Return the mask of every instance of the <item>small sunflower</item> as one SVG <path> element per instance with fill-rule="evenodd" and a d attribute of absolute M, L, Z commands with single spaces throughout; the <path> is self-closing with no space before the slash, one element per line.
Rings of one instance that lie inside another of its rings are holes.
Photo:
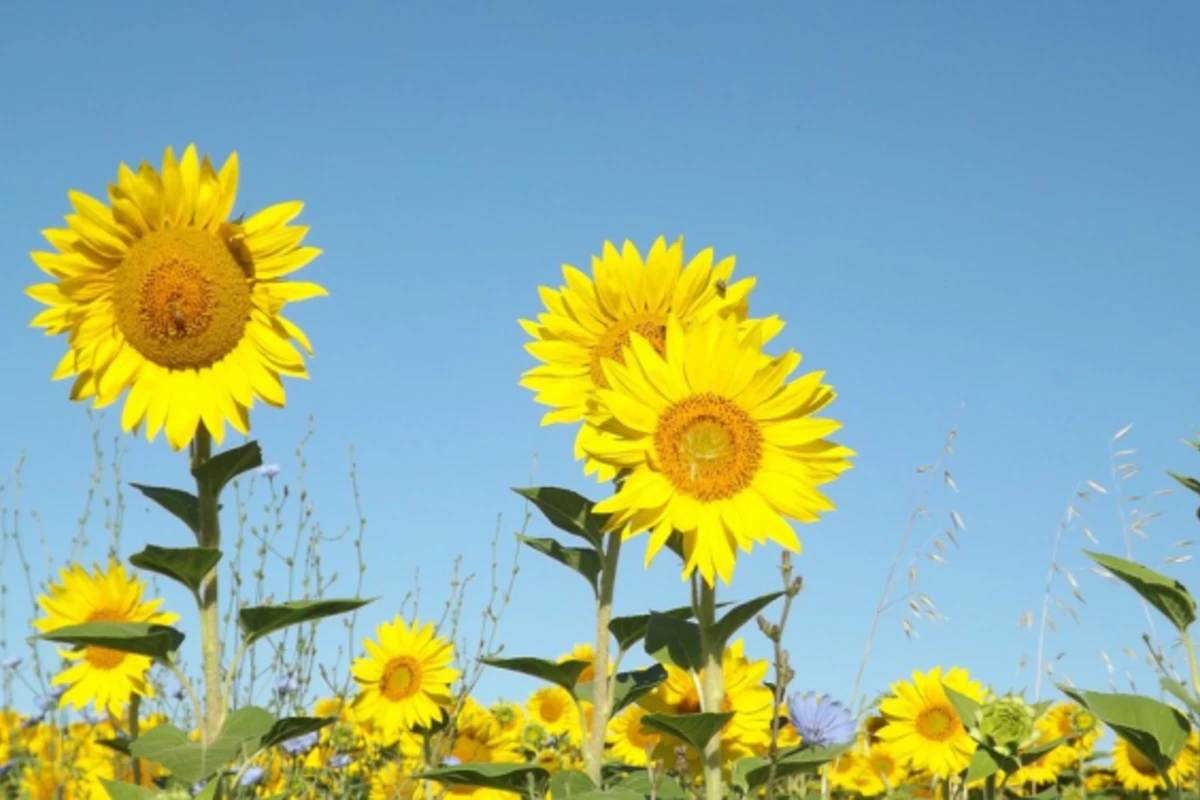
<path fill-rule="evenodd" d="M 1077 767 L 1091 754 L 1096 743 L 1104 734 L 1103 728 L 1092 713 L 1078 704 L 1062 702 L 1054 705 L 1038 719 L 1036 726 L 1047 742 L 1066 738 L 1067 742 L 1047 754 L 1047 765 L 1059 771 Z"/>
<path fill-rule="evenodd" d="M 1123 738 L 1118 738 L 1112 749 L 1112 764 L 1116 779 L 1125 789 L 1150 794 L 1166 790 L 1167 784 L 1152 762 Z M 1186 743 L 1169 768 L 1168 775 L 1172 783 L 1178 786 L 1186 786 L 1196 778 L 1200 761 L 1200 734 L 1193 732 L 1188 735 Z"/>
<path fill-rule="evenodd" d="M 450 755 L 456 762 L 465 764 L 494 763 L 513 763 L 522 761 L 518 740 L 515 736 L 502 730 L 490 712 L 473 699 L 468 698 L 456 718 L 456 734 Z M 513 794 L 498 789 L 458 785 L 446 787 L 446 797 L 470 797 L 474 800 L 511 800 Z"/>
<path fill-rule="evenodd" d="M 414 779 L 410 776 L 420 770 L 419 764 L 395 760 L 385 762 L 374 770 L 370 780 L 369 800 L 418 800 L 427 796 L 421 781 Z"/>
<path fill-rule="evenodd" d="M 647 712 L 645 708 L 632 704 L 612 720 L 606 738 L 611 754 L 623 764 L 634 767 L 645 767 L 648 763 L 648 756 L 658 746 L 661 737 L 656 733 L 642 728 L 641 721 Z"/>
<path fill-rule="evenodd" d="M 524 712 L 518 704 L 501 700 L 493 704 L 490 709 L 497 723 L 504 732 L 517 735 L 523 727 L 525 722 Z"/>
<path fill-rule="evenodd" d="M 574 646 L 571 652 L 563 655 L 558 660 L 559 664 L 571 661 L 582 661 L 594 665 L 595 657 L 594 649 L 590 643 L 582 643 Z M 584 684 L 592 682 L 595 673 L 594 666 L 587 666 L 580 674 L 576 682 L 578 684 Z M 608 674 L 611 675 L 613 666 L 610 660 Z"/>
<path fill-rule="evenodd" d="M 354 701 L 358 717 L 371 721 L 390 734 L 411 730 L 417 726 L 428 728 L 443 718 L 446 707 L 452 703 L 450 686 L 459 676 L 459 672 L 449 666 L 454 656 L 453 644 L 436 636 L 433 624 L 427 623 L 420 628 L 415 621 L 410 627 L 398 615 L 393 622 L 380 624 L 376 630 L 377 641 L 363 640 L 368 656 L 356 660 L 352 668 L 353 676 L 362 689 Z"/>
<path fill-rule="evenodd" d="M 946 695 L 943 685 L 981 703 L 985 695 L 982 686 L 969 678 L 967 671 L 960 668 L 952 668 L 943 676 L 940 666 L 926 673 L 913 672 L 913 683 L 901 681 L 891 685 L 893 695 L 882 701 L 880 709 L 888 721 L 877 733 L 878 738 L 889 745 L 893 753 L 917 770 L 926 770 L 941 778 L 949 777 L 967 766 L 976 747 Z"/>
<path fill-rule="evenodd" d="M 249 412 L 257 398 L 273 406 L 284 406 L 285 392 L 280 376 L 307 377 L 306 365 L 293 341 L 312 354 L 306 335 L 280 313 L 286 304 L 326 294 L 317 284 L 281 280 L 321 254 L 317 248 L 300 246 L 309 227 L 288 225 L 302 211 L 302 202 L 273 205 L 245 219 L 229 220 L 238 190 L 239 166 L 234 153 L 218 171 L 190 145 L 178 161 L 169 146 L 165 152 L 161 173 L 144 161 L 136 172 L 122 163 L 115 184 L 109 184 L 107 203 L 77 191 L 67 193 L 75 213 L 66 216 L 67 228 L 42 232 L 56 252 L 32 252 L 34 262 L 55 280 L 30 287 L 26 293 L 48 307 L 30 323 L 52 335 L 67 334 L 69 350 L 52 374 L 55 380 L 75 376 L 71 400 L 92 400 L 95 407 L 111 405 L 129 387 L 121 418 L 124 431 L 136 430 L 144 421 L 151 442 L 163 428 L 170 446 L 178 450 L 190 443 L 201 422 L 219 445 L 227 422 L 243 435 L 249 430 Z"/>
<path fill-rule="evenodd" d="M 596 505 L 596 512 L 610 514 L 609 530 L 621 530 L 626 538 L 651 530 L 646 557 L 647 565 L 677 531 L 682 537 L 685 579 L 697 569 L 711 586 L 717 573 L 727 585 L 732 578 L 738 548 L 748 551 L 769 539 L 794 552 L 801 546 L 786 517 L 809 523 L 835 507 L 817 488 L 849 468 L 852 451 L 824 439 L 840 427 L 837 422 L 812 416 L 834 400 L 834 391 L 822 383 L 823 373 L 813 372 L 789 383 L 787 379 L 800 363 L 800 354 L 791 351 L 779 359 L 765 359 L 759 330 L 742 336 L 735 321 L 717 318 L 685 328 L 673 317 L 667 323 L 664 357 L 644 336 L 633 335 L 622 362 L 604 361 L 604 370 L 612 387 L 594 392 L 594 423 L 604 435 L 585 439 L 584 446 L 593 458 L 629 472 L 620 492 Z"/>
<path fill-rule="evenodd" d="M 158 612 L 162 599 L 142 600 L 146 584 L 127 573 L 123 565 L 113 560 L 103 572 L 97 564 L 91 574 L 80 565 L 74 564 L 60 572 L 61 584 L 49 584 L 49 596 L 40 596 L 37 601 L 47 615 L 34 621 L 35 627 L 44 633 L 63 627 L 94 622 L 132 622 L 168 625 L 178 620 L 178 615 Z M 80 709 L 93 702 L 97 710 L 119 716 L 134 694 L 153 698 L 154 690 L 146 675 L 153 663 L 149 657 L 98 647 L 87 647 L 77 651 L 61 651 L 63 657 L 76 663 L 53 679 L 52 685 L 68 687 L 58 702 Z"/>
<path fill-rule="evenodd" d="M 586 417 L 589 396 L 593 389 L 610 387 L 603 366 L 606 360 L 622 361 L 632 333 L 640 334 L 661 350 L 665 345 L 666 320 L 673 315 L 686 325 L 715 317 L 729 317 L 745 321 L 753 278 L 730 283 L 736 260 L 730 256 L 715 263 L 712 249 L 704 249 L 685 265 L 681 239 L 668 246 L 660 236 L 644 259 L 632 242 L 625 242 L 620 252 L 610 241 L 604 244 L 601 257 L 593 259 L 593 278 L 568 264 L 563 267 L 565 284 L 556 291 L 544 286 L 539 291 L 546 310 L 535 322 L 521 319 L 520 324 L 533 339 L 525 348 L 543 364 L 524 373 L 520 384 L 536 392 L 536 401 L 554 408 L 543 418 L 543 424 L 578 422 Z M 610 465 L 587 457 L 584 471 L 603 481 L 611 480 L 617 471 Z M 783 327 L 776 318 L 746 323 L 750 326 L 762 326 L 764 338 L 770 338 Z M 596 432 L 582 427 L 576 442 L 576 458 L 585 458 L 584 441 Z"/>
<path fill-rule="evenodd" d="M 539 726 L 550 737 L 568 737 L 574 739 L 580 735 L 581 725 L 578 708 L 570 693 L 560 687 L 544 687 L 532 693 L 525 707 L 531 724 Z"/>

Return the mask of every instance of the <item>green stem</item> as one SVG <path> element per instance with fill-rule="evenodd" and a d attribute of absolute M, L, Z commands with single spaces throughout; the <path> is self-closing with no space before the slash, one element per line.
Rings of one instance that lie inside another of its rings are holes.
<path fill-rule="evenodd" d="M 1191 687 L 1193 696 L 1200 702 L 1200 666 L 1198 666 L 1194 644 L 1187 630 L 1185 629 L 1181 631 L 1181 637 L 1184 644 L 1188 659 L 1191 677 Z"/>
<path fill-rule="evenodd" d="M 603 557 L 601 578 L 596 607 L 596 642 L 593 665 L 593 710 L 585 763 L 589 777 L 597 786 L 601 786 L 606 734 L 611 711 L 612 683 L 609 675 L 610 655 L 610 636 L 609 625 L 611 620 L 616 577 L 622 540 L 621 531 L 608 534 Z"/>
<path fill-rule="evenodd" d="M 205 713 L 202 721 L 203 741 L 207 744 L 215 740 L 221 728 L 225 711 L 222 692 L 220 622 L 217 579 L 219 570 L 215 566 L 201 584 L 201 641 L 205 691 Z M 206 548 L 219 548 L 220 536 L 217 497 L 207 483 L 197 480 L 197 493 L 199 504 L 199 546 Z M 210 434 L 202 424 L 197 431 L 192 450 L 192 472 L 210 460 L 212 453 L 212 442 Z"/>
<path fill-rule="evenodd" d="M 986 779 L 984 792 L 985 800 L 994 800 L 995 796 L 996 783 L 995 782 L 995 775 L 989 775 Z"/>
<path fill-rule="evenodd" d="M 129 717 L 130 741 L 136 741 L 140 735 L 140 723 L 139 714 L 140 710 L 141 696 L 135 693 L 131 697 L 129 709 Z M 142 773 L 140 759 L 135 756 L 132 760 L 132 773 L 133 783 L 138 786 L 141 786 Z"/>
<path fill-rule="evenodd" d="M 696 614 L 701 632 L 701 647 L 703 678 L 702 683 L 702 710 L 707 713 L 721 713 L 724 696 L 724 685 L 722 669 L 723 643 L 712 636 L 712 629 L 715 622 L 715 587 L 700 578 Z M 723 780 L 721 760 L 721 736 L 718 732 L 704 747 L 703 769 L 706 800 L 723 800 Z"/>
<path fill-rule="evenodd" d="M 178 681 L 189 697 L 196 720 L 196 726 L 203 726 L 203 708 L 193 685 L 189 678 L 184 674 L 177 664 L 173 661 L 162 662 Z"/>

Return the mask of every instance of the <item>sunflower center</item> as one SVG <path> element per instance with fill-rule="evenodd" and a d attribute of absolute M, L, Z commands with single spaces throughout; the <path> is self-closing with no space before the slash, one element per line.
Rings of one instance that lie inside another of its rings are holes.
<path fill-rule="evenodd" d="M 639 750 L 645 750 L 656 745 L 658 741 L 657 735 L 647 734 L 641 727 L 640 720 L 631 722 L 627 729 L 627 737 L 630 744 Z"/>
<path fill-rule="evenodd" d="M 666 338 L 666 315 L 659 312 L 644 312 L 624 318 L 618 321 L 602 335 L 593 349 L 590 367 L 590 372 L 593 383 L 600 388 L 609 388 L 609 384 L 603 370 L 602 362 L 605 358 L 624 364 L 624 349 L 630 345 L 631 333 L 635 332 L 646 338 L 660 355 L 665 354 Z"/>
<path fill-rule="evenodd" d="M 417 693 L 421 685 L 421 672 L 419 664 L 413 659 L 408 657 L 398 657 L 388 662 L 383 671 L 380 681 L 380 691 L 389 701 L 396 702 L 406 700 Z"/>
<path fill-rule="evenodd" d="M 697 691 L 694 687 L 689 689 L 687 693 L 683 695 L 677 704 L 675 713 L 680 714 L 692 714 L 701 712 L 701 702 Z"/>
<path fill-rule="evenodd" d="M 544 720 L 550 723 L 554 723 L 561 719 L 565 711 L 565 705 L 561 699 L 555 695 L 549 695 L 543 701 L 541 705 L 541 713 Z"/>
<path fill-rule="evenodd" d="M 1128 759 L 1131 767 L 1136 771 L 1142 775 L 1153 778 L 1159 777 L 1158 771 L 1154 764 L 1137 749 L 1131 745 L 1127 745 Z"/>
<path fill-rule="evenodd" d="M 893 759 L 889 755 L 882 753 L 873 753 L 870 757 L 870 762 L 876 774 L 883 778 L 890 775 L 894 767 Z"/>
<path fill-rule="evenodd" d="M 763 452 L 763 437 L 758 425 L 749 414 L 727 398 L 712 394 L 698 394 L 677 403 L 661 415 L 654 436 L 654 446 L 663 474 L 677 491 L 704 502 L 730 498 L 749 486 L 758 470 Z"/>
<path fill-rule="evenodd" d="M 113 299 L 117 325 L 128 342 L 147 359 L 170 370 L 207 367 L 227 356 L 243 338 L 251 310 L 251 292 L 248 277 L 224 241 L 202 230 L 183 228 L 156 231 L 136 241 L 115 273 Z"/>
<path fill-rule="evenodd" d="M 938 742 L 942 742 L 951 738 L 956 732 L 956 717 L 951 709 L 941 706 L 934 706 L 921 711 L 916 721 L 917 732 L 924 738 Z"/>
<path fill-rule="evenodd" d="M 126 653 L 106 648 L 92 646 L 85 649 L 85 659 L 89 665 L 97 669 L 107 671 L 117 668 L 125 661 Z M 86 622 L 122 622 L 127 620 L 125 615 L 109 609 L 102 608 L 93 612 L 87 617 Z"/>
<path fill-rule="evenodd" d="M 1070 719 L 1070 724 L 1075 732 L 1086 733 L 1091 731 L 1095 727 L 1096 721 L 1094 716 L 1089 711 L 1077 711 Z"/>

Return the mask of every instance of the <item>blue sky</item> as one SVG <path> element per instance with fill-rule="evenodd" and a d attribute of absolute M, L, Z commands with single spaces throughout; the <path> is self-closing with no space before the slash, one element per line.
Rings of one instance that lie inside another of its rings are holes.
<path fill-rule="evenodd" d="M 857 450 L 856 468 L 830 489 L 840 510 L 800 533 L 806 549 L 796 564 L 806 583 L 787 635 L 800 687 L 849 695 L 880 585 L 924 480 L 913 469 L 935 457 L 947 428 L 960 425 L 951 468 L 960 493 L 939 485 L 913 538 L 926 543 L 957 509 L 968 527 L 945 567 L 920 560 L 921 588 L 950 619 L 906 642 L 898 606 L 882 621 L 864 687 L 873 691 L 917 668 L 961 664 L 1000 688 L 1032 684 L 1015 666 L 1037 643 L 1017 618 L 1040 605 L 1056 525 L 1077 482 L 1091 477 L 1111 490 L 1109 438 L 1127 423 L 1141 473 L 1122 485 L 1127 496 L 1168 486 L 1165 469 L 1200 473 L 1200 457 L 1180 444 L 1198 423 L 1194 308 L 1200 293 L 1200 112 L 1196 6 L 1181 3 L 939 4 L 547 4 L 251 4 L 129 4 L 13 5 L 0 29 L 2 203 L 0 313 L 6 391 L 0 393 L 0 462 L 6 470 L 23 454 L 24 531 L 35 508 L 53 555 L 60 558 L 77 527 L 91 472 L 90 421 L 48 377 L 65 345 L 25 327 L 37 307 L 21 291 L 40 276 L 27 255 L 67 211 L 68 188 L 100 194 L 121 161 L 158 160 L 167 144 L 242 158 L 241 210 L 302 198 L 311 241 L 326 251 L 305 273 L 331 293 L 294 311 L 316 346 L 309 382 L 291 382 L 287 410 L 256 412 L 253 431 L 293 485 L 298 469 L 292 452 L 314 416 L 305 477 L 317 517 L 330 532 L 354 521 L 347 449 L 354 446 L 368 527 L 366 593 L 383 596 L 361 619 L 370 624 L 391 618 L 419 565 L 424 608 L 440 608 L 456 554 L 477 577 L 468 594 L 468 614 L 480 610 L 497 513 L 508 549 L 523 508 L 507 488 L 526 483 L 536 453 L 538 481 L 601 495 L 571 459 L 572 429 L 539 427 L 541 410 L 516 380 L 531 365 L 516 318 L 538 313 L 537 285 L 558 283 L 563 262 L 586 267 L 605 239 L 649 245 L 660 234 L 738 257 L 738 274 L 758 276 L 753 309 L 789 320 L 780 344 L 797 349 L 836 386 L 840 439 Z M 1148 688 L 1149 672 L 1120 653 L 1137 646 L 1145 618 L 1129 594 L 1086 573 L 1079 527 L 1065 537 L 1061 562 L 1076 572 L 1088 602 L 1046 645 L 1075 682 L 1101 689 L 1108 683 L 1101 649 Z M 501 634 L 507 653 L 555 657 L 591 637 L 589 594 L 578 578 L 528 553 Z M 616 601 L 619 614 L 684 602 L 677 566 L 664 559 L 644 574 L 640 540 L 627 548 Z M 1157 565 L 1197 532 L 1193 497 L 1161 497 L 1149 540 L 1135 539 L 1135 555 Z M 125 479 L 180 484 L 186 465 L 166 447 L 126 438 Z M 170 520 L 131 495 L 123 550 L 185 541 Z M 775 586 L 775 549 L 740 560 L 730 597 L 747 598 Z M 1113 496 L 1080 506 L 1103 551 L 1124 550 Z M 8 590 L 10 639 L 29 612 L 11 545 L 1 571 Z M 489 672 L 480 694 L 522 695 L 532 683 Z M 326 572 L 353 573 L 353 550 L 344 544 L 325 547 Z M 1200 586 L 1194 562 L 1163 569 Z M 106 533 L 94 524 L 92 557 L 102 557 Z M 748 651 L 766 657 L 766 644 L 748 629 Z M 104 442 L 116 434 L 113 415 L 101 423 Z M 345 641 L 332 625 L 326 647 Z"/>

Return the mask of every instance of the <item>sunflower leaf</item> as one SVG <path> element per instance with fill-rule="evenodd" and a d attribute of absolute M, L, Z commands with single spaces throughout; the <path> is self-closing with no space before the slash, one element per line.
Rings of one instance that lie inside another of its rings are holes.
<path fill-rule="evenodd" d="M 129 757 L 130 753 L 129 746 L 132 740 L 122 737 L 98 739 L 96 743 L 113 751 Z"/>
<path fill-rule="evenodd" d="M 980 747 L 976 749 L 968 765 L 966 779 L 968 783 L 985 779 L 1000 772 L 1002 766 L 995 757 L 993 752 L 988 749 Z"/>
<path fill-rule="evenodd" d="M 257 749 L 265 750 L 294 738 L 318 731 L 338 721 L 336 716 L 328 717 L 289 717 L 276 720 L 269 731 L 262 736 Z"/>
<path fill-rule="evenodd" d="M 194 534 L 199 535 L 199 501 L 194 495 L 182 490 L 166 487 L 158 487 L 135 483 L 130 483 L 135 489 L 183 522 Z"/>
<path fill-rule="evenodd" d="M 255 440 L 235 448 L 216 454 L 203 464 L 191 471 L 199 485 L 213 497 L 218 497 L 225 486 L 232 480 L 246 471 L 261 466 L 263 462 L 261 447 Z"/>
<path fill-rule="evenodd" d="M 608 520 L 608 515 L 593 512 L 594 503 L 576 492 L 556 487 L 531 487 L 527 488 L 514 488 L 513 491 L 530 501 L 540 510 L 550 523 L 561 530 L 583 538 L 599 551 L 605 534 L 603 529 Z"/>
<path fill-rule="evenodd" d="M 1027 750 L 1018 753 L 1017 757 L 1021 766 L 1028 765 L 1061 746 L 1067 744 L 1071 741 L 1071 737 L 1065 736 L 1031 747 Z"/>
<path fill-rule="evenodd" d="M 570 795 L 575 800 L 645 800 L 645 795 L 635 792 L 616 789 L 603 791 L 595 790 L 583 793 Z M 553 796 L 556 798 L 560 796 L 556 792 Z"/>
<path fill-rule="evenodd" d="M 722 648 L 744 624 L 750 621 L 761 611 L 777 599 L 784 595 L 784 591 L 775 591 L 758 597 L 735 606 L 708 629 L 711 638 Z"/>
<path fill-rule="evenodd" d="M 642 727 L 658 731 L 679 739 L 702 751 L 713 736 L 718 735 L 723 727 L 734 716 L 733 712 L 703 712 L 690 714 L 674 714 L 656 713 L 643 715 L 641 722 Z"/>
<path fill-rule="evenodd" d="M 549 781 L 550 773 L 542 767 L 520 763 L 464 763 L 452 766 L 438 768 L 415 774 L 410 777 L 419 780 L 433 780 L 448 786 L 473 786 L 515 792 L 525 796 L 542 793 Z"/>
<path fill-rule="evenodd" d="M 167 662 L 184 641 L 185 635 L 175 628 L 165 625 L 137 622 L 91 622 L 76 625 L 66 626 L 39 635 L 33 638 L 78 647 L 98 647 L 130 654 L 146 656 L 161 662 Z"/>
<path fill-rule="evenodd" d="M 1085 707 L 1149 760 L 1162 775 L 1166 775 L 1169 768 L 1185 745 L 1190 731 L 1190 726 L 1185 716 L 1175 709 L 1152 698 L 1135 695 L 1114 693 L 1106 694 L 1078 690 L 1059 685 L 1059 690 Z"/>
<path fill-rule="evenodd" d="M 566 547 L 554 538 L 535 538 L 518 534 L 517 538 L 522 543 L 573 570 L 585 578 L 592 587 L 594 594 L 599 592 L 599 578 L 602 568 L 601 557 L 595 549 Z"/>
<path fill-rule="evenodd" d="M 1175 579 L 1165 576 L 1138 563 L 1110 555 L 1083 550 L 1085 554 L 1132 588 L 1147 601 L 1167 617 L 1182 633 L 1196 620 L 1197 604 L 1184 585 Z"/>
<path fill-rule="evenodd" d="M 157 791 L 132 784 L 103 778 L 98 779 L 111 800 L 152 800 L 159 796 Z"/>
<path fill-rule="evenodd" d="M 658 773 L 652 785 L 650 773 L 644 768 L 629 774 L 622 780 L 615 784 L 612 789 L 622 792 L 634 793 L 643 798 L 653 795 L 659 800 L 682 800 L 689 797 L 676 779 L 670 776 Z"/>
<path fill-rule="evenodd" d="M 1184 686 L 1171 678 L 1160 678 L 1160 684 L 1162 688 L 1180 700 L 1196 715 L 1195 719 L 1200 720 L 1200 704 L 1192 697 Z"/>
<path fill-rule="evenodd" d="M 646 653 L 661 663 L 673 665 L 692 672 L 699 672 L 702 666 L 701 643 L 701 630 L 697 623 L 670 615 L 651 612 L 644 645 Z"/>
<path fill-rule="evenodd" d="M 612 699 L 613 705 L 611 714 L 616 714 L 653 690 L 666 680 L 668 676 L 666 669 L 660 664 L 655 664 L 647 668 L 617 674 L 614 682 Z"/>
<path fill-rule="evenodd" d="M 559 663 L 531 657 L 502 658 L 481 658 L 480 662 L 489 666 L 530 676 L 553 684 L 574 693 L 579 676 L 588 668 L 592 666 L 591 662 L 580 660 L 570 660 Z"/>
<path fill-rule="evenodd" d="M 343 598 L 295 601 L 263 606 L 245 607 L 239 610 L 239 622 L 246 644 L 256 641 L 271 633 L 286 627 L 354 611 L 378 598 Z"/>
<path fill-rule="evenodd" d="M 216 738 L 206 747 L 189 739 L 186 733 L 171 724 L 158 725 L 140 736 L 130 747 L 133 756 L 160 764 L 170 772 L 174 778 L 190 786 L 210 776 L 242 754 L 244 748 L 256 749 L 258 743 L 273 727 L 275 720 L 269 712 L 259 707 L 248 706 L 230 712 Z"/>
<path fill-rule="evenodd" d="M 942 687 L 950 703 L 959 717 L 963 728 L 969 730 L 976 724 L 976 715 L 982 706 L 978 701 L 955 690 L 942 682 Z"/>
<path fill-rule="evenodd" d="M 777 763 L 775 777 L 777 781 L 804 773 L 816 772 L 821 766 L 835 760 L 854 746 L 853 742 L 827 747 L 804 748 L 793 751 L 785 756 Z M 770 762 L 768 758 L 753 757 L 740 760 L 734 768 L 733 783 L 747 793 L 752 793 L 765 786 L 770 778 Z"/>
<path fill-rule="evenodd" d="M 684 620 L 690 619 L 694 614 L 692 605 L 678 607 L 664 612 L 653 612 L 646 614 L 613 618 L 609 624 L 609 629 L 616 639 L 620 650 L 627 650 L 647 635 L 650 621 L 652 615 L 658 613 Z"/>
<path fill-rule="evenodd" d="M 190 589 L 196 595 L 204 579 L 222 558 L 222 554 L 218 549 L 193 547 L 185 548 L 166 548 L 148 544 L 142 551 L 130 556 L 129 561 L 133 566 L 166 576 Z"/>
<path fill-rule="evenodd" d="M 554 798 L 569 797 L 594 793 L 597 788 L 595 783 L 584 773 L 574 770 L 565 770 L 557 773 L 551 778 L 549 785 L 549 791 Z"/>

